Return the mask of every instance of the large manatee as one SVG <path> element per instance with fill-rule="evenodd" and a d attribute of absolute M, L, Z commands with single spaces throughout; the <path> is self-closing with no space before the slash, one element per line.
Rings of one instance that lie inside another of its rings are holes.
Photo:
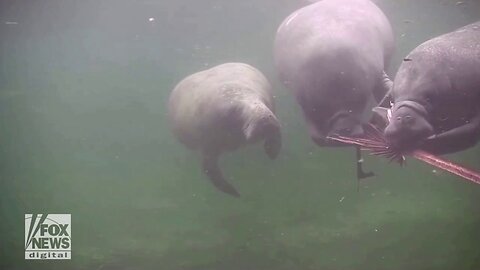
<path fill-rule="evenodd" d="M 371 107 L 372 96 L 378 101 L 388 92 L 388 81 L 384 70 L 393 53 L 393 34 L 389 21 L 378 7 L 369 0 L 323 0 L 297 10 L 284 20 L 278 29 L 274 46 L 274 54 L 277 70 L 282 81 L 294 94 L 303 111 L 311 137 L 319 146 L 332 146 L 337 144 L 327 139 L 328 135 L 360 135 L 363 131 L 361 127 Z"/>
<path fill-rule="evenodd" d="M 251 66 L 241 63 L 226 63 L 191 75 L 182 80 L 171 93 L 168 106 L 169 112 L 169 117 L 173 131 L 178 140 L 192 150 L 199 150 L 203 160 L 203 170 L 218 189 L 233 196 L 239 196 L 237 190 L 225 180 L 218 166 L 218 156 L 224 152 L 234 150 L 246 144 L 264 140 L 264 149 L 268 156 L 273 159 L 278 155 L 281 145 L 280 125 L 274 113 L 274 102 L 271 91 L 271 85 L 260 71 Z"/>
<path fill-rule="evenodd" d="M 327 138 L 332 135 L 357 136 L 363 133 L 362 126 L 371 107 L 372 96 L 378 102 L 391 87 L 391 83 L 384 71 L 393 53 L 393 34 L 389 21 L 378 7 L 368 0 L 323 0 L 299 9 L 286 18 L 277 30 L 274 47 L 275 62 L 281 80 L 294 94 L 303 111 L 311 138 L 320 146 L 335 146 L 339 144 Z M 361 167 L 362 161 L 359 148 L 357 146 L 357 175 L 359 179 L 374 175 L 371 173 L 364 173 Z"/>
<path fill-rule="evenodd" d="M 409 53 L 402 63 L 395 77 L 391 95 L 393 102 L 390 121 L 385 130 L 385 136 L 392 146 L 401 150 L 420 148 L 436 154 L 445 154 L 463 150 L 475 145 L 480 138 L 480 22 L 476 22 L 444 35 L 428 40 Z"/>

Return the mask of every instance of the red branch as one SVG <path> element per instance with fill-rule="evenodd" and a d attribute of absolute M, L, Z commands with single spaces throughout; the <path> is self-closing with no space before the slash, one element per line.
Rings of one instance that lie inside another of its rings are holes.
<path fill-rule="evenodd" d="M 356 138 L 341 136 L 329 137 L 329 139 L 348 144 L 360 146 L 363 149 L 370 151 L 374 155 L 387 157 L 392 161 L 396 161 L 402 165 L 405 159 L 404 154 L 407 154 L 426 163 L 454 174 L 474 183 L 480 184 L 480 173 L 466 168 L 462 166 L 446 160 L 422 150 L 416 150 L 409 153 L 401 153 L 392 149 L 384 138 L 382 133 L 375 127 L 371 125 L 367 125 L 365 129 L 365 134 L 366 138 Z"/>
<path fill-rule="evenodd" d="M 415 158 L 429 164 L 447 171 L 451 173 L 459 176 L 467 180 L 475 183 L 480 185 L 480 173 L 466 168 L 462 166 L 440 158 L 434 155 L 421 150 L 417 150 L 412 153 L 412 156 Z"/>

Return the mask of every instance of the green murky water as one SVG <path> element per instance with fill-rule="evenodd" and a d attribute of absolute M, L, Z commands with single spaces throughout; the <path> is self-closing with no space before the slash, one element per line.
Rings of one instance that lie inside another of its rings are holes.
<path fill-rule="evenodd" d="M 376 158 L 367 157 L 366 166 L 379 176 L 364 181 L 357 193 L 352 149 L 320 149 L 310 141 L 298 106 L 276 77 L 272 62 L 272 44 L 276 29 L 283 19 L 303 3 L 295 0 L 236 1 L 206 0 L 165 1 L 145 0 L 136 1 L 5 0 L 0 5 L 0 269 L 172 269 L 198 270 L 392 269 L 480 269 L 480 187 L 411 159 L 405 169 Z M 166 122 L 166 100 L 172 87 L 185 76 L 206 67 L 230 61 L 246 62 L 261 69 L 274 85 L 279 117 L 283 125 L 284 147 L 278 160 L 271 162 L 259 147 L 252 146 L 224 156 L 221 162 L 225 174 L 243 195 L 240 199 L 233 199 L 214 190 L 199 169 L 198 157 L 184 149 L 171 135 Z M 480 19 L 480 2 L 475 0 L 456 1 L 442 0 L 377 0 L 394 27 L 397 49 L 389 72 L 394 73 L 404 55 L 423 41 Z M 24 261 L 24 217 L 25 213 L 70 213 L 72 217 L 72 261 Z M 447 158 L 480 170 L 479 147 Z"/>

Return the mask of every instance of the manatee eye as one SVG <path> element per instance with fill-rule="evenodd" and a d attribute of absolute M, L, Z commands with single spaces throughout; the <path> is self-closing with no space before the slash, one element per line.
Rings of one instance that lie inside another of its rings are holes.
<path fill-rule="evenodd" d="M 413 116 L 408 115 L 406 117 L 405 115 L 405 120 L 404 120 L 406 124 L 411 125 L 414 121 L 415 120 L 411 117 Z"/>

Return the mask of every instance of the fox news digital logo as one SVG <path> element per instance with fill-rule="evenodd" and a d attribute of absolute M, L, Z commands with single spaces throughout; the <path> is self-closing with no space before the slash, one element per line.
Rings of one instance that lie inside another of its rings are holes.
<path fill-rule="evenodd" d="M 61 259 L 59 260 L 71 259 L 71 214 L 25 214 L 25 259 Z"/>

